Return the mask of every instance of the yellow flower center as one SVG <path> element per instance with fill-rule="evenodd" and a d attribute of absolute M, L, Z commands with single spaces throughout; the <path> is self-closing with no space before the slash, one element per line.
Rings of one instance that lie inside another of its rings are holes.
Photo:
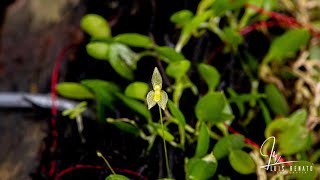
<path fill-rule="evenodd" d="M 155 102 L 159 102 L 161 98 L 161 91 L 159 90 L 155 90 L 154 96 L 154 100 Z"/>

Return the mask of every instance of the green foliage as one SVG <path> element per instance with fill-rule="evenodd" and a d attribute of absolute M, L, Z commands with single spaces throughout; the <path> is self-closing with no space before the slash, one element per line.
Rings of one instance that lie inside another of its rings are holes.
<path fill-rule="evenodd" d="M 198 119 L 202 121 L 214 123 L 218 123 L 223 122 L 227 120 L 233 119 L 233 115 L 231 114 L 225 113 L 224 110 L 226 108 L 227 104 L 226 99 L 223 93 L 221 92 L 211 92 L 201 98 L 196 105 L 195 110 L 196 115 Z"/>
<path fill-rule="evenodd" d="M 195 157 L 196 157 L 200 158 L 207 154 L 209 147 L 210 142 L 210 138 L 208 132 L 208 128 L 205 123 L 202 123 L 200 128 L 198 140 L 196 148 Z"/>
<path fill-rule="evenodd" d="M 62 96 L 72 99 L 79 99 L 77 100 L 86 99 L 93 99 L 94 97 L 94 95 L 84 86 L 78 83 L 70 82 L 62 82 L 64 83 L 59 83 L 56 88 L 58 93 Z"/>
<path fill-rule="evenodd" d="M 182 26 L 183 25 L 184 25 L 190 21 L 194 15 L 193 14 L 190 10 L 180 10 L 182 11 L 178 11 L 172 15 L 171 14 L 170 21 L 174 23 Z"/>
<path fill-rule="evenodd" d="M 264 62 L 266 63 L 271 61 L 274 62 L 281 63 L 285 63 L 285 58 L 293 57 L 298 50 L 303 47 L 307 44 L 310 38 L 310 35 L 307 29 L 296 29 L 294 30 L 290 30 L 281 36 L 276 38 L 277 39 L 273 40 L 268 53 L 265 57 Z"/>
<path fill-rule="evenodd" d="M 109 54 L 109 45 L 107 43 L 103 42 L 91 42 L 86 45 L 86 50 L 88 54 L 96 59 L 101 60 L 108 60 Z"/>
<path fill-rule="evenodd" d="M 199 63 L 198 69 L 203 79 L 204 79 L 208 86 L 209 91 L 214 91 L 214 90 L 219 83 L 220 81 L 220 75 L 216 68 L 207 64 L 201 63 L 200 65 Z"/>
<path fill-rule="evenodd" d="M 188 160 L 185 167 L 186 175 L 186 179 L 189 180 L 195 180 L 193 179 L 201 180 L 205 180 L 209 179 L 215 174 L 217 167 L 217 162 L 215 158 L 212 154 L 208 154 L 208 155 L 202 158 L 192 158 Z"/>
<path fill-rule="evenodd" d="M 105 178 L 107 179 L 104 180 L 128 180 L 130 179 L 122 175 L 114 174 L 112 175 L 111 175 Z"/>
<path fill-rule="evenodd" d="M 241 150 L 232 150 L 229 155 L 229 159 L 230 163 L 234 170 L 240 173 L 241 174 L 249 174 L 255 172 L 255 164 L 253 160 L 250 156 L 250 155 L 245 152 Z"/>
<path fill-rule="evenodd" d="M 148 84 L 143 82 L 135 82 L 130 84 L 126 87 L 125 92 L 125 94 L 126 96 L 140 100 L 145 100 L 145 98 L 148 92 L 149 88 Z"/>
<path fill-rule="evenodd" d="M 245 146 L 244 137 L 240 135 L 229 135 L 220 139 L 215 145 L 213 149 L 213 153 L 214 155 L 218 160 L 225 157 L 229 155 L 231 151 L 235 150 L 239 150 L 243 148 Z"/>
<path fill-rule="evenodd" d="M 169 63 L 168 67 L 166 69 L 166 74 L 176 79 L 180 79 L 181 78 L 185 75 L 186 75 L 186 74 L 190 67 L 190 62 L 186 60 L 181 60 L 181 61 Z"/>
<path fill-rule="evenodd" d="M 153 44 L 152 40 L 148 37 L 140 34 L 134 33 L 127 33 L 123 34 L 120 34 L 114 37 L 114 40 L 117 42 L 121 42 L 119 43 L 125 44 L 129 46 L 136 47 L 146 48 L 150 48 L 154 45 Z"/>
<path fill-rule="evenodd" d="M 102 16 L 95 14 L 86 14 L 81 20 L 80 24 L 82 29 L 94 38 L 105 38 L 110 37 L 111 33 L 111 31 L 108 23 Z"/>
<path fill-rule="evenodd" d="M 186 121 L 184 116 L 183 114 L 175 104 L 170 100 L 168 102 L 168 107 L 173 116 L 178 120 L 178 124 L 183 127 L 186 125 Z"/>
<path fill-rule="evenodd" d="M 160 47 L 156 47 L 155 50 L 157 52 L 161 59 L 168 63 L 170 62 L 174 62 L 182 60 L 185 60 L 185 58 L 182 54 L 177 52 L 173 49 L 169 47 L 165 46 L 158 46 Z"/>
<path fill-rule="evenodd" d="M 280 115 L 287 116 L 289 113 L 289 107 L 285 98 L 281 93 L 276 86 L 272 84 L 269 84 L 265 86 L 265 92 L 267 101 L 271 109 L 275 114 Z"/>

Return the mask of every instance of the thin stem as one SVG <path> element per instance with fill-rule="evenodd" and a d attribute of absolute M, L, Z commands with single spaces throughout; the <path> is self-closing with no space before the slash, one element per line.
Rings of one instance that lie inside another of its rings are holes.
<path fill-rule="evenodd" d="M 162 116 L 162 112 L 160 106 L 159 107 L 160 119 L 162 127 L 162 135 L 164 148 L 165 154 L 166 166 L 168 178 L 170 178 L 170 172 L 168 158 L 166 144 L 164 136 L 164 128 Z"/>
<path fill-rule="evenodd" d="M 97 156 L 102 158 L 105 162 L 110 170 L 111 170 L 112 174 L 116 175 L 115 171 L 113 169 L 109 163 L 106 159 L 102 154 L 101 152 L 97 151 Z"/>

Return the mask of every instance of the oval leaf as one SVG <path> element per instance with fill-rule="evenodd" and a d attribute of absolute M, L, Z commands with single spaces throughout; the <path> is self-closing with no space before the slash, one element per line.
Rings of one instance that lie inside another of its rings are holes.
<path fill-rule="evenodd" d="M 134 135 L 135 136 L 139 136 L 140 132 L 140 129 L 136 126 L 133 124 L 126 121 L 120 120 L 122 119 L 117 119 L 107 118 L 107 122 L 113 125 L 124 132 L 126 132 Z"/>
<path fill-rule="evenodd" d="M 189 10 L 181 10 L 176 12 L 170 17 L 170 21 L 177 24 L 182 25 L 183 25 L 190 21 L 193 16 L 193 13 Z"/>
<path fill-rule="evenodd" d="M 107 43 L 101 42 L 91 42 L 86 45 L 86 50 L 89 55 L 94 58 L 100 60 L 108 60 L 109 49 L 109 45 Z"/>
<path fill-rule="evenodd" d="M 185 58 L 182 54 L 177 52 L 172 48 L 165 46 L 159 46 L 161 47 L 156 47 L 155 49 L 158 54 L 159 54 L 160 58 L 166 62 L 173 62 L 183 60 L 185 60 Z"/>
<path fill-rule="evenodd" d="M 255 172 L 255 164 L 253 160 L 249 154 L 241 150 L 233 150 L 229 155 L 229 161 L 234 170 L 241 174 L 249 174 Z"/>
<path fill-rule="evenodd" d="M 111 175 L 105 178 L 107 179 L 104 180 L 131 180 L 125 176 L 116 174 L 112 174 L 114 175 Z"/>
<path fill-rule="evenodd" d="M 81 20 L 80 25 L 83 30 L 90 35 L 95 38 L 103 38 L 110 37 L 111 33 L 110 28 L 108 23 L 102 16 L 95 14 L 86 14 Z"/>
<path fill-rule="evenodd" d="M 218 160 L 225 157 L 229 155 L 229 153 L 233 150 L 238 150 L 242 149 L 245 145 L 244 137 L 241 135 L 235 135 L 231 134 L 233 135 L 229 135 L 222 138 L 216 143 L 213 149 L 213 153 L 214 155 Z"/>
<path fill-rule="evenodd" d="M 126 87 L 125 91 L 125 95 L 129 97 L 137 99 L 142 100 L 144 101 L 146 98 L 146 96 L 148 92 L 149 88 L 148 84 L 147 84 L 143 82 L 135 82 L 130 84 Z"/>
<path fill-rule="evenodd" d="M 178 120 L 180 126 L 182 126 L 184 128 L 186 124 L 186 122 L 185 118 L 183 114 L 176 106 L 171 100 L 168 100 L 168 107 L 173 116 Z"/>
<path fill-rule="evenodd" d="M 200 65 L 199 63 L 198 69 L 202 77 L 205 81 L 207 84 L 210 91 L 213 91 L 219 83 L 220 81 L 220 75 L 216 68 L 207 64 L 201 63 Z"/>
<path fill-rule="evenodd" d="M 120 34 L 115 37 L 114 38 L 115 41 L 125 44 L 129 46 L 138 47 L 147 48 L 151 48 L 153 45 L 153 43 L 151 39 L 147 36 L 135 33 L 126 33 L 124 34 Z"/>
<path fill-rule="evenodd" d="M 175 62 L 169 63 L 169 64 L 166 69 L 166 74 L 167 74 L 171 77 L 176 78 L 174 79 L 179 79 L 183 77 L 185 74 L 186 76 L 186 74 L 190 67 L 190 62 L 186 60 L 182 60 L 182 61 Z"/>
<path fill-rule="evenodd" d="M 209 121 L 215 123 L 216 123 L 220 122 L 220 118 L 226 105 L 226 101 L 223 93 L 219 92 L 212 92 L 202 97 L 197 103 L 195 109 L 196 115 L 199 120 L 205 121 Z"/>
<path fill-rule="evenodd" d="M 289 116 L 290 122 L 290 123 L 303 125 L 305 122 L 308 116 L 306 109 L 300 109 L 296 111 Z"/>
<path fill-rule="evenodd" d="M 210 139 L 207 126 L 206 125 L 203 121 L 200 128 L 200 130 L 197 142 L 195 157 L 199 157 L 200 158 L 207 154 L 209 147 Z"/>
<path fill-rule="evenodd" d="M 157 128 L 157 132 L 159 136 L 160 136 L 167 141 L 170 142 L 174 141 L 174 136 L 166 130 L 164 130 L 161 128 Z"/>
<path fill-rule="evenodd" d="M 84 86 L 78 83 L 70 82 L 62 82 L 64 83 L 59 83 L 56 88 L 58 93 L 59 94 L 67 98 L 74 99 L 79 99 L 77 100 L 84 99 L 93 99 L 94 97 L 94 95 Z"/>
<path fill-rule="evenodd" d="M 268 84 L 265 88 L 265 92 L 268 104 L 272 111 L 277 115 L 287 116 L 289 113 L 289 107 L 285 98 L 281 93 L 276 86 L 272 84 Z"/>
<path fill-rule="evenodd" d="M 134 78 L 133 70 L 130 67 L 125 61 L 124 59 L 120 58 L 119 49 L 117 45 L 113 44 L 110 46 L 109 57 L 110 63 L 114 70 L 121 76 L 129 80 L 133 80 Z"/>
<path fill-rule="evenodd" d="M 215 158 L 212 154 L 210 154 L 201 159 L 199 158 L 190 158 L 186 164 L 186 179 L 189 180 L 206 180 L 212 178 L 212 177 L 215 173 L 217 168 L 217 162 Z"/>
<path fill-rule="evenodd" d="M 307 44 L 310 38 L 310 35 L 307 29 L 294 29 L 294 30 L 290 30 L 288 31 L 284 34 L 277 38 L 273 40 L 269 50 L 264 60 L 265 64 L 266 63 L 271 61 L 279 63 L 284 63 L 283 59 L 295 56 L 295 54 L 299 49 Z"/>
<path fill-rule="evenodd" d="M 116 93 L 117 97 L 119 97 L 119 99 L 121 99 L 124 104 L 133 110 L 146 118 L 146 119 L 151 120 L 151 114 L 150 112 L 145 105 L 146 104 L 141 103 L 141 102 L 136 100 L 123 95 L 119 93 Z"/>

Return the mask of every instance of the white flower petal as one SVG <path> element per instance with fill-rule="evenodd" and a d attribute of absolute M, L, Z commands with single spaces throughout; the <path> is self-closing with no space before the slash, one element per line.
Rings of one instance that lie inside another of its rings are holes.
<path fill-rule="evenodd" d="M 161 96 L 160 101 L 157 102 L 160 107 L 164 110 L 165 110 L 168 99 L 168 96 L 166 92 L 162 90 L 161 91 Z"/>
<path fill-rule="evenodd" d="M 156 66 L 155 69 L 154 69 L 151 81 L 152 83 L 153 89 L 155 89 L 155 86 L 158 85 L 159 85 L 161 90 L 162 86 L 162 78 L 160 73 L 158 69 L 157 68 Z"/>
<path fill-rule="evenodd" d="M 155 107 L 156 101 L 154 101 L 154 92 L 152 89 L 147 95 L 147 99 L 148 109 L 151 109 L 154 105 Z"/>

